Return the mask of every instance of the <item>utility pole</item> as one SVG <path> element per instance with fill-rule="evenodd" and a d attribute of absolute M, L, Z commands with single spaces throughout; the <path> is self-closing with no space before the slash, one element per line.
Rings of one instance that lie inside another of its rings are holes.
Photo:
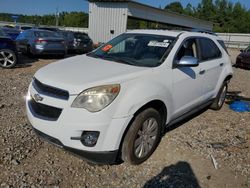
<path fill-rule="evenodd" d="M 56 27 L 60 26 L 59 25 L 59 15 L 58 8 L 57 6 L 55 18 L 56 18 Z"/>

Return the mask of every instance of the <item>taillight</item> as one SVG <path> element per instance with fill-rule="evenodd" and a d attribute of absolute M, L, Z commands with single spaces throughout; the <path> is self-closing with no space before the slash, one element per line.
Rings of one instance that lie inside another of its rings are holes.
<path fill-rule="evenodd" d="M 49 41 L 45 40 L 37 39 L 39 40 L 35 40 L 35 43 L 47 43 Z"/>

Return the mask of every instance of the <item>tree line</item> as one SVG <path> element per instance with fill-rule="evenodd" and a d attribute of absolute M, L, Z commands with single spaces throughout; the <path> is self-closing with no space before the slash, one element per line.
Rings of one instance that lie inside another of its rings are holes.
<path fill-rule="evenodd" d="M 196 7 L 188 4 L 184 8 L 179 1 L 173 2 L 165 6 L 163 9 L 166 10 L 186 15 L 205 20 L 210 21 L 214 23 L 214 32 L 250 33 L 250 11 L 239 2 L 234 4 L 228 0 L 202 0 Z M 88 13 L 82 12 L 61 12 L 58 17 L 59 26 L 78 27 L 88 27 Z M 18 22 L 27 23 L 31 23 L 37 25 L 51 25 L 55 26 L 56 22 L 56 15 L 42 15 L 44 16 L 36 15 L 18 15 L 19 17 Z M 150 22 L 146 22 L 142 20 L 131 20 L 131 18 L 128 22 L 128 28 L 133 27 L 141 28 L 145 28 L 149 26 L 158 28 L 159 23 Z M 13 21 L 12 14 L 0 13 L 0 21 Z"/>
<path fill-rule="evenodd" d="M 49 25 L 54 26 L 56 25 L 56 21 L 57 17 L 58 19 L 59 26 L 74 27 L 88 27 L 88 14 L 84 12 L 62 12 L 58 15 L 42 15 L 44 16 L 36 15 L 29 15 L 15 14 L 15 16 L 18 16 L 18 20 L 17 21 L 21 23 L 28 23 L 38 25 Z M 7 21 L 11 22 L 13 21 L 13 17 L 12 19 L 13 14 L 4 13 L 0 13 L 0 21 Z"/>
<path fill-rule="evenodd" d="M 191 16 L 197 18 L 213 22 L 214 26 L 213 30 L 216 32 L 220 32 L 243 33 L 250 33 L 250 11 L 246 8 L 239 2 L 235 3 L 235 4 L 227 0 L 203 0 L 195 7 L 188 3 L 184 8 L 180 2 L 174 2 L 167 5 L 163 9 L 168 10 L 182 14 Z"/>

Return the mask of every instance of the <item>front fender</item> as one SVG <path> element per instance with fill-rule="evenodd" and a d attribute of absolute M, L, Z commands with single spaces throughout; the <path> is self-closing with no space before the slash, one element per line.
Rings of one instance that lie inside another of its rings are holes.
<path fill-rule="evenodd" d="M 145 78 L 143 78 L 139 80 L 134 80 L 127 82 L 122 85 L 122 89 L 121 94 L 114 116 L 114 118 L 116 118 L 134 115 L 136 111 L 138 111 L 141 107 L 150 102 L 155 100 L 159 100 L 163 102 L 165 105 L 167 109 L 168 115 L 172 113 L 171 109 L 172 109 L 173 105 L 171 101 L 173 101 L 169 90 L 170 86 L 168 87 L 166 83 L 166 85 L 162 85 L 161 83 L 156 81 L 157 77 L 154 81 L 151 76 L 151 80 L 144 77 Z"/>

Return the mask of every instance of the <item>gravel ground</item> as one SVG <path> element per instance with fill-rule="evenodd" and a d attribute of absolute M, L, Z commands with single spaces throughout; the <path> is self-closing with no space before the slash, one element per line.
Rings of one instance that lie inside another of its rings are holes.
<path fill-rule="evenodd" d="M 24 97 L 32 77 L 37 69 L 57 60 L 53 59 L 30 59 L 23 57 L 21 62 L 25 63 L 14 69 L 10 70 L 6 70 L 0 69 L 0 154 L 0 187 L 234 187 L 250 187 L 250 113 L 236 113 L 230 110 L 227 104 L 219 111 L 205 110 L 193 117 L 179 124 L 167 131 L 159 146 L 150 159 L 141 165 L 137 166 L 130 166 L 126 164 L 108 166 L 104 165 L 101 166 L 90 164 L 79 158 L 71 154 L 45 142 L 40 140 L 34 133 L 26 118 L 24 103 Z M 244 97 L 250 97 L 250 70 L 234 69 L 234 77 L 229 86 L 229 91 L 241 91 L 240 95 Z M 236 55 L 240 52 L 236 50 L 229 50 L 234 63 Z M 215 169 L 212 157 L 218 165 L 218 169 Z"/>

